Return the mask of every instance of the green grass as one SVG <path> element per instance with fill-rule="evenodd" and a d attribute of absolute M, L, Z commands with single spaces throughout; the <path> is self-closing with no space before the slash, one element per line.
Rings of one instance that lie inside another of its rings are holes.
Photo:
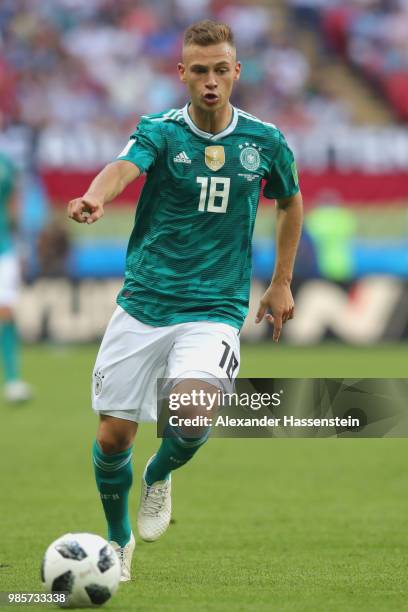
<path fill-rule="evenodd" d="M 174 479 L 174 523 L 159 542 L 152 544 L 139 543 L 134 560 L 134 582 L 122 586 L 106 609 L 178 612 L 205 611 L 297 611 L 324 612 L 408 610 L 406 443 L 404 439 L 357 440 L 289 439 L 213 439 L 190 464 L 177 472 Z M 36 387 L 36 400 L 24 407 L 0 406 L 1 439 L 0 540 L 0 591 L 40 591 L 39 567 L 43 551 L 52 540 L 66 531 L 89 531 L 104 534 L 104 522 L 97 499 L 90 461 L 90 449 L 96 422 L 89 408 L 89 378 L 96 347 L 90 346 L 74 349 L 31 347 L 25 353 L 26 376 Z M 280 345 L 244 346 L 241 375 L 288 377 L 319 376 L 391 377 L 406 376 L 407 346 L 356 349 L 331 345 L 315 348 L 288 348 Z M 138 482 L 145 461 L 156 445 L 153 426 L 143 426 L 135 444 L 135 482 L 131 503 L 134 517 L 138 501 Z"/>

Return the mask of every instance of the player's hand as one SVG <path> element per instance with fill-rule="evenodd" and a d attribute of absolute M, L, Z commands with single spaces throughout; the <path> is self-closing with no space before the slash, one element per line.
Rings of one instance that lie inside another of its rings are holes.
<path fill-rule="evenodd" d="M 104 207 L 103 202 L 92 196 L 85 195 L 81 198 L 77 198 L 69 202 L 68 207 L 68 217 L 79 223 L 85 223 L 89 224 L 93 223 L 103 216 L 104 212 Z"/>
<path fill-rule="evenodd" d="M 273 281 L 261 299 L 256 318 L 256 323 L 260 323 L 264 318 L 273 325 L 273 340 L 278 343 L 283 325 L 287 320 L 294 318 L 294 302 L 289 283 Z"/>

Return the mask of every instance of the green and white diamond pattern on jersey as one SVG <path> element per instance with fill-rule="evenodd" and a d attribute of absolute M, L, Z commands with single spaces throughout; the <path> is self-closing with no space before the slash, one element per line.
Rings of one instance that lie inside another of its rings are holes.
<path fill-rule="evenodd" d="M 251 242 L 259 195 L 265 179 L 264 196 L 277 199 L 289 197 L 298 190 L 291 168 L 293 155 L 279 129 L 232 106 L 231 122 L 223 131 L 213 134 L 201 129 L 194 123 L 187 104 L 183 109 L 172 109 L 159 114 L 144 116 L 131 138 L 132 144 L 122 158 L 134 163 L 146 174 L 146 181 L 137 208 L 134 228 L 129 242 L 125 283 L 117 301 L 128 313 L 145 324 L 159 327 L 200 320 L 221 322 L 240 328 L 247 313 L 251 264 Z"/>

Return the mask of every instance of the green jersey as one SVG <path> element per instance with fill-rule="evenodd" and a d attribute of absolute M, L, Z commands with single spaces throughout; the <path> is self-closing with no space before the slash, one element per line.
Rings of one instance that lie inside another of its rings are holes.
<path fill-rule="evenodd" d="M 125 281 L 117 301 L 128 313 L 146 324 L 160 326 L 202 320 L 221 322 L 240 328 L 244 321 L 248 308 L 251 268 L 251 242 L 262 181 L 266 180 L 264 195 L 269 198 L 285 198 L 294 195 L 299 189 L 294 158 L 281 132 L 272 124 L 266 123 L 234 107 L 230 124 L 221 133 L 213 134 L 201 130 L 192 122 L 187 105 L 182 109 L 175 109 L 160 114 L 143 116 L 135 132 L 118 159 L 133 162 L 147 177 L 136 211 L 135 222 L 127 250 Z"/>
<path fill-rule="evenodd" d="M 12 247 L 12 240 L 10 224 L 10 220 L 9 201 L 15 187 L 16 177 L 16 173 L 14 167 L 9 160 L 4 155 L 0 154 L 0 254 L 9 251 Z"/>

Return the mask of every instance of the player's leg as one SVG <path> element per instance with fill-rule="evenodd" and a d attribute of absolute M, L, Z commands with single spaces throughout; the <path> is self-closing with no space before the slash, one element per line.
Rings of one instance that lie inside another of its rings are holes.
<path fill-rule="evenodd" d="M 96 362 L 93 374 L 93 409 L 100 417 L 97 435 L 93 448 L 93 459 L 96 480 L 108 526 L 108 538 L 113 542 L 122 565 L 122 580 L 130 580 L 130 567 L 134 544 L 128 509 L 128 498 L 132 483 L 132 446 L 139 422 L 155 420 L 155 378 L 163 374 L 167 353 L 171 345 L 169 341 L 161 341 L 164 332 L 143 324 L 127 314 L 123 309 L 117 308 L 106 330 Z"/>
<path fill-rule="evenodd" d="M 167 424 L 162 441 L 158 450 L 149 463 L 145 472 L 145 479 L 148 486 L 152 486 L 156 481 L 163 481 L 169 478 L 171 472 L 181 467 L 190 461 L 207 440 L 210 432 L 208 423 L 218 408 L 218 404 L 207 400 L 208 396 L 217 397 L 218 387 L 203 380 L 191 379 L 186 379 L 177 383 L 171 390 L 171 395 L 175 397 L 184 397 L 185 401 L 178 408 L 174 416 L 181 425 L 176 426 Z M 183 425 L 185 419 L 197 420 L 197 425 L 193 427 Z M 185 399 L 189 397 L 198 400 L 202 397 L 202 401 L 195 401 L 189 405 Z"/>
<path fill-rule="evenodd" d="M 171 520 L 171 472 L 185 465 L 196 453 L 207 440 L 209 433 L 209 427 L 205 425 L 185 429 L 182 425 L 176 428 L 167 423 L 161 444 L 157 452 L 148 462 L 142 477 L 141 500 L 138 516 L 138 529 L 140 537 L 146 541 L 156 541 L 166 530 Z M 201 391 L 213 394 L 218 392 L 217 388 L 202 381 L 193 379 L 183 381 L 173 387 L 171 394 L 183 394 L 183 397 L 190 396 L 193 389 L 199 395 Z M 184 405 L 180 410 L 178 417 L 181 421 L 185 418 L 209 418 L 212 412 L 206 410 L 207 407 L 204 402 L 201 406 L 191 405 Z"/>
<path fill-rule="evenodd" d="M 186 393 L 191 396 L 192 390 L 213 394 L 219 388 L 223 389 L 233 381 L 238 374 L 240 347 L 238 330 L 226 324 L 202 321 L 180 325 L 180 329 L 168 360 L 167 377 L 177 383 L 171 393 Z M 181 429 L 169 428 L 155 457 L 150 463 L 146 471 L 146 481 L 149 486 L 156 480 L 164 480 L 171 471 L 180 467 L 189 461 L 208 438 L 208 430 L 205 426 L 194 436 L 190 427 L 186 436 Z M 179 417 L 212 416 L 205 401 L 195 406 L 180 406 L 177 412 Z"/>
<path fill-rule="evenodd" d="M 134 438 L 137 430 L 137 422 L 105 415 L 101 415 L 96 438 L 93 448 L 93 458 L 96 482 L 101 499 L 108 526 L 108 538 L 123 547 L 131 540 L 131 527 L 128 509 L 128 498 L 133 479 L 132 470 L 132 451 Z"/>
<path fill-rule="evenodd" d="M 137 431 L 137 423 L 130 420 L 101 414 L 95 442 L 93 446 L 93 459 L 96 484 L 99 492 L 108 528 L 108 539 L 115 550 L 121 562 L 121 581 L 127 581 L 131 579 L 131 565 L 135 542 L 131 527 L 129 515 L 128 499 L 133 480 L 132 465 L 132 450 L 134 438 Z"/>
<path fill-rule="evenodd" d="M 232 383 L 238 372 L 239 364 L 239 331 L 229 325 L 207 322 L 180 324 L 178 334 L 172 350 L 169 356 L 166 377 L 176 381 L 171 393 L 191 393 L 192 389 L 209 393 L 214 397 L 214 393 Z M 138 516 L 138 527 L 140 536 L 147 541 L 155 541 L 166 530 L 170 521 L 171 509 L 171 472 L 181 467 L 191 460 L 208 439 L 208 428 L 203 420 L 203 425 L 194 431 L 167 425 L 166 433 L 157 452 L 148 462 L 142 480 L 142 490 L 141 503 Z M 198 406 L 188 405 L 178 411 L 178 416 L 212 416 L 205 402 Z M 214 402 L 213 409 L 217 407 Z"/>
<path fill-rule="evenodd" d="M 11 308 L 0 304 L 0 343 L 4 374 L 4 378 L 6 384 L 19 379 L 20 368 L 19 359 L 19 341 L 16 326 Z"/>
<path fill-rule="evenodd" d="M 19 402 L 29 400 L 32 394 L 29 386 L 21 380 L 20 361 L 20 342 L 19 335 L 14 316 L 14 309 L 18 297 L 19 275 L 17 258 L 12 253 L 10 253 L 0 256 L 0 356 L 4 373 L 4 394 L 6 399 L 11 402 Z"/>

